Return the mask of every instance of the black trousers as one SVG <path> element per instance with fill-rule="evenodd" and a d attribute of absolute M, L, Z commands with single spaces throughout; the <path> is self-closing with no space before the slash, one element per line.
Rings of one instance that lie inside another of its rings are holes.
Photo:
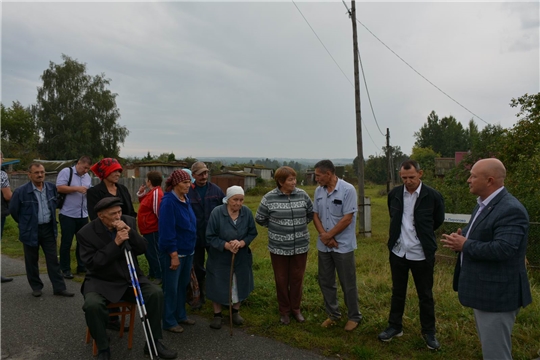
<path fill-rule="evenodd" d="M 435 259 L 430 260 L 414 261 L 399 257 L 390 251 L 390 264 L 392 276 L 392 290 L 391 307 L 389 317 L 389 325 L 399 331 L 401 331 L 403 326 L 402 321 L 406 298 L 409 270 L 411 271 L 415 285 L 419 300 L 420 320 L 422 330 L 422 334 L 435 334 L 435 316 L 433 294 L 432 290 L 433 286 L 433 276 Z"/>
<path fill-rule="evenodd" d="M 63 277 L 61 273 L 57 255 L 57 249 L 56 238 L 54 234 L 54 227 L 53 222 L 47 223 L 49 224 L 38 225 L 38 246 L 35 247 L 24 244 L 24 255 L 27 278 L 32 290 L 41 290 L 44 285 L 40 278 L 39 271 L 39 266 L 38 262 L 39 258 L 39 247 L 41 246 L 45 256 L 48 275 L 53 287 L 54 293 L 66 290 L 66 286 Z"/>
<path fill-rule="evenodd" d="M 73 238 L 78 231 L 88 223 L 88 218 L 74 218 L 59 214 L 59 221 L 61 229 L 60 259 L 60 267 L 63 272 L 71 271 L 70 251 L 71 249 Z M 80 257 L 79 252 L 79 246 L 77 242 L 75 252 L 77 263 L 77 272 L 84 270 L 85 266 Z"/>
<path fill-rule="evenodd" d="M 200 301 L 203 302 L 205 301 L 205 280 L 206 274 L 205 265 L 206 247 L 200 246 L 196 246 L 195 248 L 193 260 L 193 266 L 199 286 L 200 294 Z"/>
<path fill-rule="evenodd" d="M 109 312 L 106 307 L 109 303 L 102 295 L 96 292 L 90 292 L 84 295 L 85 300 L 83 308 L 87 325 L 90 331 L 92 338 L 96 340 L 98 350 L 106 350 L 109 346 L 109 341 L 106 329 L 107 324 L 109 320 Z M 149 283 L 140 283 L 141 293 L 143 297 L 153 337 L 155 341 L 162 338 L 162 328 L 161 323 L 163 308 L 163 292 L 160 287 Z M 128 287 L 121 300 L 136 303 L 133 287 Z M 139 313 L 136 311 L 136 317 Z M 119 325 L 124 327 L 124 324 Z"/>

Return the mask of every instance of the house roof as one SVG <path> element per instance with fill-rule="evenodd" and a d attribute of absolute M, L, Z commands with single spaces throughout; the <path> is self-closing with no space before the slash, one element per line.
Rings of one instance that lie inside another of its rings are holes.
<path fill-rule="evenodd" d="M 214 174 L 211 175 L 214 177 L 218 176 L 216 177 L 227 175 L 231 175 L 243 177 L 257 177 L 257 175 L 249 173 L 242 171 L 223 171 L 225 172 Z"/>

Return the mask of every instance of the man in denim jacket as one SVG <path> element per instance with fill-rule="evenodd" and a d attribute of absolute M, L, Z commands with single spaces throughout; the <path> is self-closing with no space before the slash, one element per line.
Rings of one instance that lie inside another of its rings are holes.
<path fill-rule="evenodd" d="M 54 184 L 44 181 L 45 175 L 45 170 L 42 164 L 32 163 L 29 167 L 29 174 L 30 182 L 16 189 L 10 202 L 9 209 L 14 220 L 18 223 L 19 233 L 19 240 L 23 243 L 24 249 L 25 264 L 28 281 L 33 291 L 32 295 L 39 298 L 42 294 L 43 283 L 39 275 L 39 247 L 40 245 L 45 255 L 48 274 L 53 287 L 54 295 L 70 297 L 75 295 L 67 290 L 58 262 L 56 240 L 57 236 L 56 205 L 57 190 Z"/>

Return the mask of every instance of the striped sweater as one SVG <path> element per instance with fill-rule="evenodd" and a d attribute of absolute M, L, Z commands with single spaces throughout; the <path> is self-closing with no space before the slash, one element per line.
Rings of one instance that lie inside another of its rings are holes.
<path fill-rule="evenodd" d="M 268 237 L 269 241 L 268 248 L 271 253 L 278 255 L 293 255 L 306 253 L 309 249 L 310 237 L 307 226 L 309 222 L 313 220 L 313 204 L 309 196 L 304 190 L 296 188 L 292 191 L 290 195 L 285 194 L 277 188 L 264 195 L 258 208 L 255 219 L 258 224 L 268 228 Z"/>

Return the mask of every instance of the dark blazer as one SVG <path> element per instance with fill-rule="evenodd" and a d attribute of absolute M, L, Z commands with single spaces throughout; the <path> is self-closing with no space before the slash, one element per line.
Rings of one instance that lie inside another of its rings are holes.
<path fill-rule="evenodd" d="M 128 287 L 132 285 L 129 271 L 123 248 L 116 245 L 113 235 L 98 218 L 85 225 L 76 235 L 77 241 L 79 245 L 79 254 L 83 262 L 86 266 L 87 272 L 80 292 L 84 295 L 90 292 L 96 292 L 102 295 L 111 302 L 118 302 L 126 291 Z M 122 215 L 122 219 L 131 229 L 129 233 L 129 243 L 132 248 L 131 252 L 140 284 L 149 282 L 140 269 L 137 260 L 137 255 L 145 253 L 147 246 L 146 240 L 137 232 L 135 219 L 129 216 Z"/>
<path fill-rule="evenodd" d="M 102 181 L 95 186 L 88 189 L 87 194 L 87 200 L 88 212 L 90 220 L 93 220 L 97 218 L 97 214 L 94 210 L 95 205 L 102 199 L 108 197 L 113 197 L 114 195 L 110 194 L 104 182 Z M 137 214 L 134 209 L 132 200 L 128 188 L 121 184 L 116 184 L 117 188 L 117 197 L 121 198 L 123 205 L 121 206 L 123 215 L 127 215 L 136 218 Z"/>
<path fill-rule="evenodd" d="M 9 204 L 10 212 L 14 220 L 18 223 L 19 233 L 19 240 L 26 245 L 36 247 L 38 246 L 38 200 L 33 190 L 32 181 L 16 189 Z M 57 237 L 56 202 L 57 192 L 55 184 L 45 181 L 43 186 L 46 193 L 48 205 L 50 211 L 54 229 L 54 236 Z"/>
<path fill-rule="evenodd" d="M 191 184 L 188 194 L 188 196 L 191 202 L 191 206 L 195 214 L 197 221 L 197 240 L 196 247 L 206 247 L 206 230 L 209 218 L 211 213 L 214 208 L 223 204 L 223 199 L 225 195 L 221 189 L 216 185 L 208 181 L 207 184 L 207 190 L 204 199 L 201 198 L 196 188 L 197 184 Z"/>
<path fill-rule="evenodd" d="M 468 238 L 463 247 L 463 262 L 461 263 L 459 253 L 454 274 L 454 290 L 458 291 L 459 300 L 465 306 L 488 312 L 505 312 L 512 311 L 525 306 L 532 302 L 531 292 L 525 265 L 525 260 L 529 222 L 528 213 L 521 203 L 504 188 L 482 211 L 471 227 Z M 477 204 L 470 219 L 473 220 L 479 208 Z M 470 224 L 462 230 L 463 237 L 467 234 Z"/>
<path fill-rule="evenodd" d="M 414 207 L 414 220 L 416 232 L 422 246 L 426 260 L 433 260 L 437 249 L 437 243 L 434 231 L 441 226 L 444 221 L 445 215 L 445 210 L 444 201 L 442 195 L 437 191 L 423 183 L 420 192 Z M 393 188 L 388 195 L 388 208 L 390 216 L 390 225 L 388 247 L 391 252 L 400 236 L 404 203 L 403 202 L 404 185 Z"/>

